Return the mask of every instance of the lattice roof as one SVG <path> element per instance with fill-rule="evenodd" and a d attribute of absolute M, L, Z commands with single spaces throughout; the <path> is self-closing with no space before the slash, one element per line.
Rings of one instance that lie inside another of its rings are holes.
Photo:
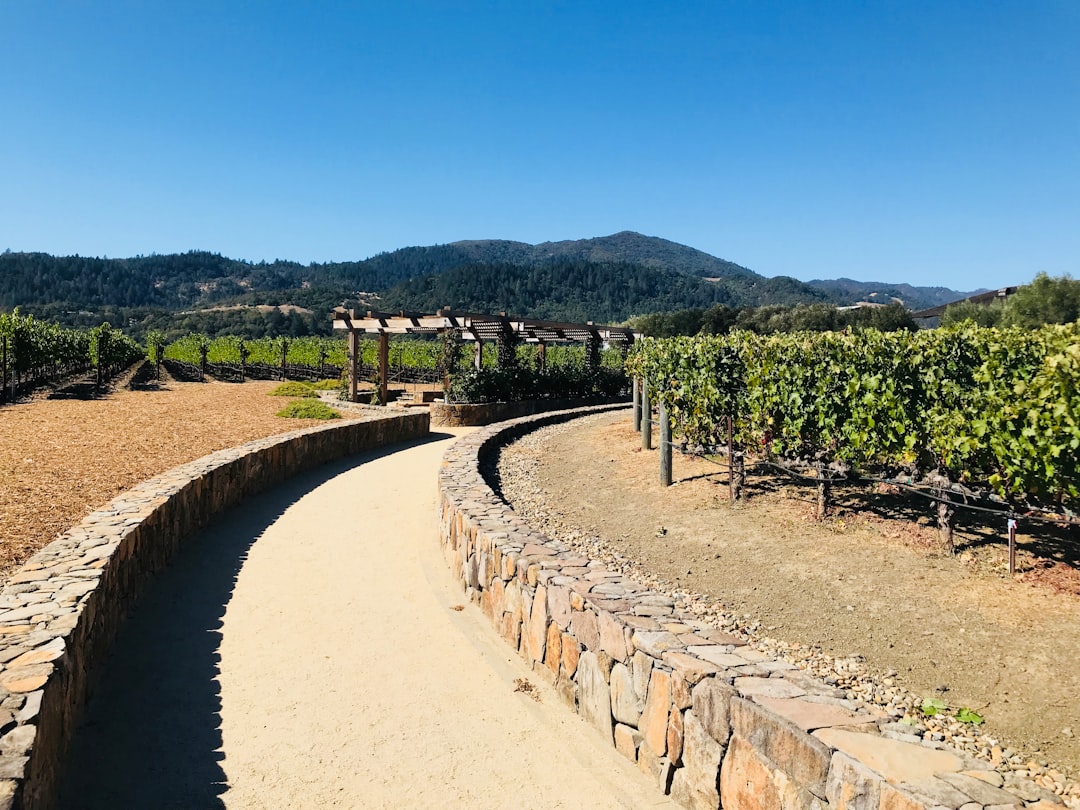
<path fill-rule="evenodd" d="M 610 344 L 631 344 L 640 336 L 630 328 L 588 323 L 568 323 L 515 317 L 500 313 L 496 315 L 478 314 L 442 309 L 433 314 L 402 312 L 395 314 L 369 311 L 364 313 L 337 308 L 333 312 L 333 328 L 367 333 L 408 334 L 434 334 L 456 328 L 465 340 L 496 340 L 503 334 L 514 333 L 527 342 L 545 343 L 568 342 L 583 343 L 594 337 Z"/>

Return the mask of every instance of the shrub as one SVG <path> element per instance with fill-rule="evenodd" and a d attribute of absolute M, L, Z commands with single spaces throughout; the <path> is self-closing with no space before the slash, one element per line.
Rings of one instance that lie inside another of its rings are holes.
<path fill-rule="evenodd" d="M 312 386 L 301 382 L 287 382 L 280 385 L 267 394 L 273 396 L 300 397 L 305 398 L 317 398 L 318 394 Z"/>
<path fill-rule="evenodd" d="M 328 420 L 341 418 L 341 414 L 320 401 L 300 400 L 293 400 L 275 415 L 285 418 Z"/>

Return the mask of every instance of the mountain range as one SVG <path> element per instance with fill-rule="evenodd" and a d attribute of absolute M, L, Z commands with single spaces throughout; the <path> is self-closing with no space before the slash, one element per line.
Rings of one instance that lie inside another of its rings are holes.
<path fill-rule="evenodd" d="M 0 309 L 19 307 L 38 316 L 80 325 L 105 316 L 140 331 L 165 323 L 172 330 L 198 327 L 191 321 L 216 319 L 215 330 L 242 317 L 249 328 L 270 312 L 293 332 L 323 331 L 331 308 L 338 305 L 372 310 L 431 310 L 443 306 L 472 311 L 505 311 L 531 317 L 612 322 L 651 312 L 724 304 L 733 307 L 821 302 L 847 306 L 862 301 L 884 303 L 901 302 L 913 311 L 957 300 L 972 294 L 943 288 L 838 279 L 803 282 L 784 276 L 766 278 L 741 265 L 665 239 L 627 231 L 600 238 L 531 244 L 504 240 L 472 240 L 422 247 L 407 247 L 359 261 L 309 264 L 281 261 L 252 263 L 202 251 L 115 259 L 9 252 L 0 253 Z"/>

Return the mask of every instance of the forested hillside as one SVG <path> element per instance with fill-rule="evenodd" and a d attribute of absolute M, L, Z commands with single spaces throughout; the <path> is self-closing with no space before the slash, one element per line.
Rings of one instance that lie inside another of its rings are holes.
<path fill-rule="evenodd" d="M 652 312 L 725 305 L 735 307 L 823 302 L 844 303 L 857 294 L 859 282 L 815 282 L 814 286 L 786 277 L 765 278 L 742 266 L 670 241 L 628 231 L 605 237 L 533 245 L 505 240 L 480 240 L 402 249 L 358 261 L 303 264 L 281 260 L 253 263 L 202 251 L 121 259 L 6 252 L 0 255 L 0 311 L 20 310 L 70 326 L 92 326 L 106 319 L 138 335 L 152 328 L 175 334 L 189 330 L 257 336 L 321 334 L 329 329 L 328 313 L 335 305 L 363 309 L 431 309 L 443 306 L 475 311 L 506 311 L 519 315 L 569 320 L 619 321 Z"/>

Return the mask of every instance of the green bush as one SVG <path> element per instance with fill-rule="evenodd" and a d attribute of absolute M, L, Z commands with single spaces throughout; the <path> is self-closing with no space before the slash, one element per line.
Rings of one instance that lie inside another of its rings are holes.
<path fill-rule="evenodd" d="M 275 415 L 285 418 L 328 420 L 341 418 L 341 414 L 320 401 L 304 400 L 293 400 Z"/>
<path fill-rule="evenodd" d="M 340 381 L 336 379 L 328 379 L 306 384 L 316 391 L 329 390 L 337 390 L 340 385 Z"/>
<path fill-rule="evenodd" d="M 543 371 L 517 366 L 518 367 L 471 369 L 453 375 L 449 401 L 459 403 L 507 402 L 538 399 L 586 398 L 613 397 L 627 388 L 627 376 L 620 370 L 602 367 L 591 371 L 587 369 L 570 366 L 550 367 Z"/>
<path fill-rule="evenodd" d="M 317 398 L 318 394 L 313 387 L 305 383 L 293 381 L 283 383 L 271 391 L 267 395 L 274 396 L 298 397 L 309 398 Z"/>

